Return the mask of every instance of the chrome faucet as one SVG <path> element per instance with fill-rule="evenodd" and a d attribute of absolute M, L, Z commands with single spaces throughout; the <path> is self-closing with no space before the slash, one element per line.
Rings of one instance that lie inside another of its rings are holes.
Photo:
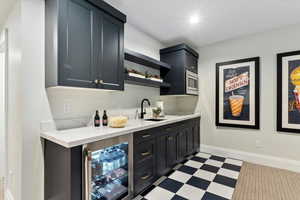
<path fill-rule="evenodd" d="M 145 101 L 148 102 L 149 107 L 151 105 L 149 99 L 143 99 L 141 103 L 141 119 L 144 119 L 144 115 L 146 114 L 146 110 L 145 112 L 144 109 L 143 105 Z"/>

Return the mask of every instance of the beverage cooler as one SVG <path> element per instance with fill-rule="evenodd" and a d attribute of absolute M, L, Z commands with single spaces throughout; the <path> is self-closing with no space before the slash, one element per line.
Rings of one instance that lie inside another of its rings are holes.
<path fill-rule="evenodd" d="M 85 200 L 127 200 L 131 199 L 132 195 L 132 162 L 133 157 L 132 150 L 132 135 L 127 135 L 92 143 L 84 146 L 84 162 L 85 166 L 84 170 L 85 192 Z"/>

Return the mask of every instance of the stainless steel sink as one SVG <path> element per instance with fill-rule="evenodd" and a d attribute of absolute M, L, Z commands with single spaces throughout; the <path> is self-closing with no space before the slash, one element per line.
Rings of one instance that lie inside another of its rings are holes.
<path fill-rule="evenodd" d="M 148 119 L 145 119 L 145 121 L 152 121 L 157 122 L 165 120 L 166 119 L 158 118 L 152 118 Z"/>

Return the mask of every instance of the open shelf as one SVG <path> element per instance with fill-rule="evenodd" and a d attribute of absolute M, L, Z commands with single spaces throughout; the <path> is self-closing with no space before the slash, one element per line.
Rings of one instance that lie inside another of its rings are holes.
<path fill-rule="evenodd" d="M 171 69 L 171 65 L 168 64 L 157 60 L 142 54 L 126 49 L 125 50 L 125 60 L 126 60 L 139 64 L 150 67 L 155 69 L 159 69 L 169 70 Z"/>
<path fill-rule="evenodd" d="M 131 84 L 140 85 L 144 86 L 160 88 L 160 87 L 169 88 L 171 85 L 169 83 L 153 81 L 148 79 L 139 78 L 130 76 L 126 74 L 125 75 L 125 82 Z"/>

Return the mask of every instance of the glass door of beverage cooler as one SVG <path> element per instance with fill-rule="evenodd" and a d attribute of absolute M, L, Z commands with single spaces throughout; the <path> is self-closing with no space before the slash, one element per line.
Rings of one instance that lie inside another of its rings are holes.
<path fill-rule="evenodd" d="M 131 184 L 132 180 L 131 176 L 132 162 L 132 153 L 131 146 L 132 136 L 122 136 L 111 139 L 97 142 L 89 144 L 84 147 L 85 161 L 85 200 L 129 200 L 131 196 L 132 192 L 132 186 Z"/>

